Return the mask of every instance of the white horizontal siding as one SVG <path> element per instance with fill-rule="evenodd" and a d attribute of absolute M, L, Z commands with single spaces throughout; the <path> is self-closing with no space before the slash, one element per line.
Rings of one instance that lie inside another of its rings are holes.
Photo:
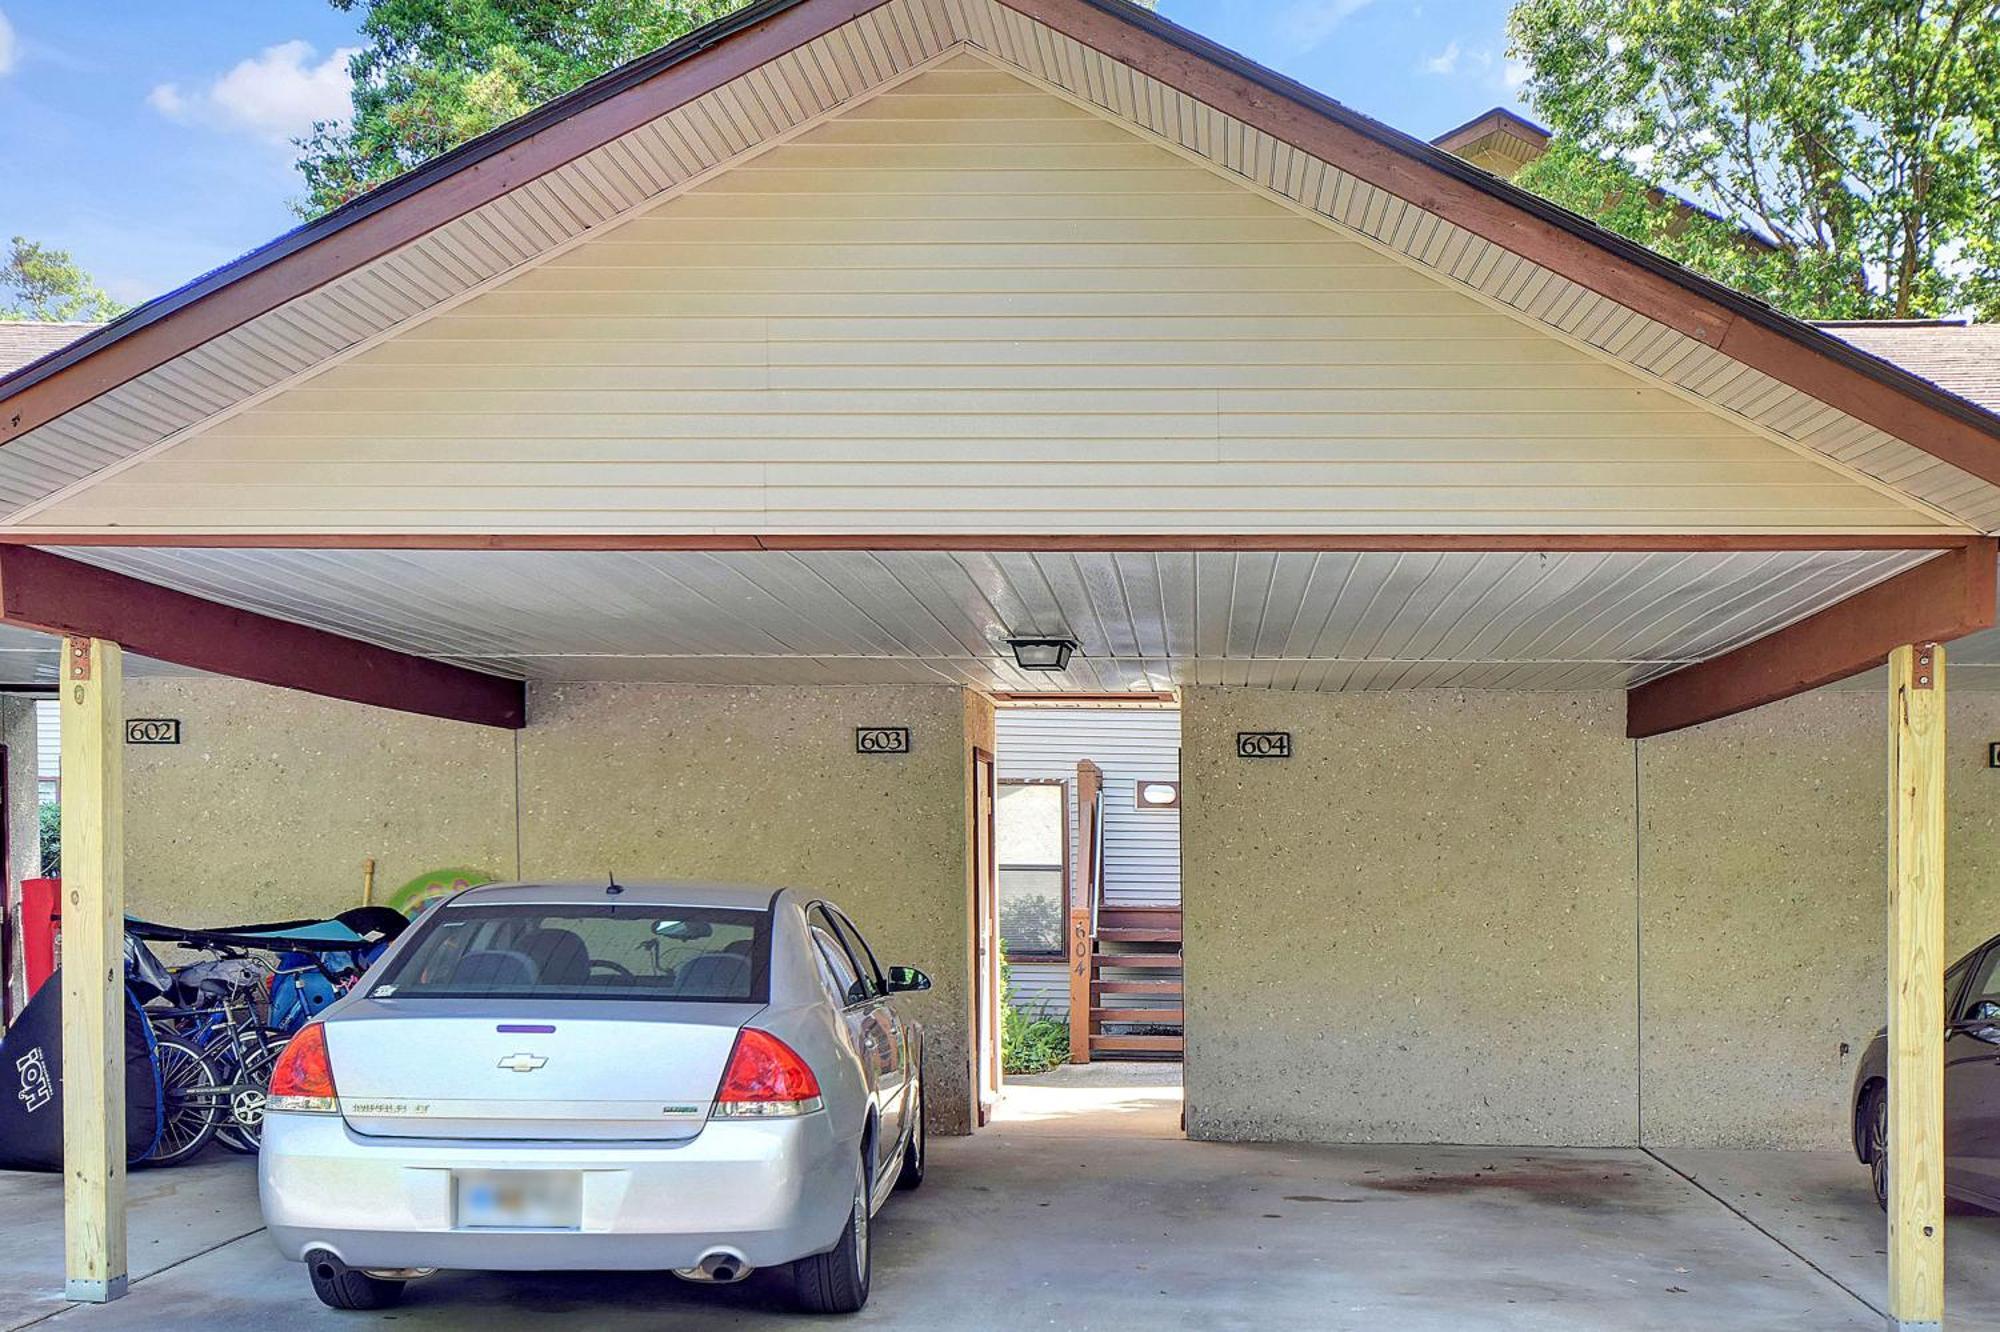
<path fill-rule="evenodd" d="M 1035 1019 L 1067 1020 L 1069 1009 L 1069 985 L 1067 968 L 1059 963 L 1009 963 L 1010 983 L 1009 1002 L 1012 1007 Z"/>
<path fill-rule="evenodd" d="M 1108 904 L 1177 906 L 1180 902 L 1180 822 L 1178 810 L 1138 810 L 1133 789 L 1137 781 L 1179 780 L 1180 716 L 1176 708 L 1044 708 L 1002 707 L 996 717 L 996 774 L 1000 780 L 1064 779 L 1070 781 L 1072 874 L 1079 874 L 1081 820 L 1076 809 L 1075 777 L 1078 761 L 1089 759 L 1102 770 L 1105 795 L 1105 897 Z"/>
<path fill-rule="evenodd" d="M 1555 531 L 1935 531 L 1938 518 L 1479 302 L 1461 290 L 1021 78 L 961 55 L 254 406 L 53 504 L 33 518 L 37 527 L 205 530 L 581 530 L 778 532 Z"/>

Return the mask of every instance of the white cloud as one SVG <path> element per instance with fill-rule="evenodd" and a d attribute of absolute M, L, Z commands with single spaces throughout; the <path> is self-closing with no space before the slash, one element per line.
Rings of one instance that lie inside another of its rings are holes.
<path fill-rule="evenodd" d="M 204 123 L 248 134 L 276 145 L 309 133 L 314 122 L 339 120 L 348 115 L 350 83 L 347 65 L 357 48 L 339 48 L 314 64 L 315 49 L 305 41 L 295 40 L 274 45 L 241 62 L 203 87 L 190 91 L 172 82 L 155 86 L 146 101 L 168 119 L 191 123 Z"/>
<path fill-rule="evenodd" d="M 1429 73 L 1448 77 L 1457 70 L 1462 50 L 1455 40 L 1448 43 L 1445 49 L 1437 55 L 1423 62 L 1423 69 Z"/>
<path fill-rule="evenodd" d="M 1295 0 L 1277 18 L 1277 28 L 1282 37 L 1302 49 L 1310 49 L 1325 41 L 1346 19 L 1367 6 L 1373 0 Z"/>
<path fill-rule="evenodd" d="M 12 71 L 18 62 L 19 46 L 15 32 L 4 12 L 0 10 L 0 75 L 4 75 Z"/>
<path fill-rule="evenodd" d="M 1518 60 L 1508 60 L 1504 66 L 1503 77 L 1504 87 L 1509 91 L 1515 91 L 1525 85 L 1530 76 L 1530 68 L 1525 62 Z"/>

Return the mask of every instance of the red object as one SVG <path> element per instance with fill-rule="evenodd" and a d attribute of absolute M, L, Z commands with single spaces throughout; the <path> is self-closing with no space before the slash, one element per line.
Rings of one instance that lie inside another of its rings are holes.
<path fill-rule="evenodd" d="M 295 1098 L 299 1102 L 332 1102 L 337 1095 L 322 1023 L 314 1022 L 302 1028 L 287 1044 L 273 1068 L 267 1094 L 274 1103 L 279 1098 Z M 274 1104 L 271 1108 L 322 1108 L 315 1105 L 297 1104 L 286 1106 Z"/>
<path fill-rule="evenodd" d="M 796 1103 L 820 1097 L 820 1087 L 811 1069 L 798 1054 L 772 1034 L 747 1027 L 739 1033 L 717 1100 L 722 1103 Z"/>
<path fill-rule="evenodd" d="M 22 881 L 22 948 L 27 994 L 32 997 L 53 973 L 60 962 L 61 880 L 56 878 L 29 878 Z"/>

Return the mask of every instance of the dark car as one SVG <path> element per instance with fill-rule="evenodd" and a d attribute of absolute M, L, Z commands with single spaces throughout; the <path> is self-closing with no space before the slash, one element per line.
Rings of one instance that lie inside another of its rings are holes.
<path fill-rule="evenodd" d="M 1945 975 L 1945 1190 L 1948 1198 L 2000 1210 L 2000 937 L 1995 937 L 1953 965 Z M 1854 1084 L 1852 1130 L 1858 1159 L 1869 1166 L 1877 1202 L 1887 1207 L 1887 1150 L 1886 1033 L 1878 1032 L 1862 1056 Z"/>

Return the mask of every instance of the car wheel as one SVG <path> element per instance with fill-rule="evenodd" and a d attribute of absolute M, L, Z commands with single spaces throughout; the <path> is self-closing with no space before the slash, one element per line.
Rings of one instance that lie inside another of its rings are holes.
<path fill-rule="evenodd" d="M 1874 1196 L 1879 1206 L 1886 1212 L 1888 1206 L 1889 1184 L 1888 1131 L 1888 1105 L 1884 1089 L 1878 1088 L 1870 1093 L 1864 1109 L 1866 1132 L 1866 1153 Z"/>
<path fill-rule="evenodd" d="M 400 1302 L 406 1282 L 373 1277 L 360 1270 L 351 1268 L 326 1250 L 314 1250 L 307 1254 L 306 1263 L 315 1294 L 328 1307 L 344 1310 L 374 1310 L 390 1307 Z"/>
<path fill-rule="evenodd" d="M 914 1116 L 914 1123 L 896 1185 L 899 1190 L 914 1190 L 922 1184 L 925 1176 L 927 1141 L 927 1130 L 925 1122 L 923 1085 L 920 1073 L 913 1105 L 911 1111 Z"/>
<path fill-rule="evenodd" d="M 826 1252 L 793 1262 L 793 1274 L 796 1304 L 806 1313 L 856 1313 L 867 1303 L 872 1269 L 871 1222 L 866 1170 L 857 1181 L 849 1221 L 838 1244 Z"/>

